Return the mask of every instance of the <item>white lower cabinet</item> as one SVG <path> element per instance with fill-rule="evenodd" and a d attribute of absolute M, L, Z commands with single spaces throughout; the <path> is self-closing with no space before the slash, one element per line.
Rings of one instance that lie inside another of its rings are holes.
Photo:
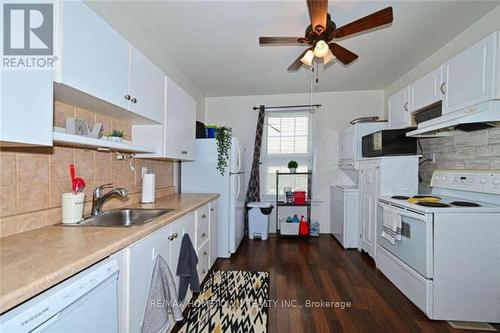
<path fill-rule="evenodd" d="M 208 217 L 208 207 L 218 205 L 216 200 L 183 217 L 151 234 L 113 255 L 118 261 L 120 270 L 119 281 L 119 331 L 135 333 L 141 331 L 143 317 L 148 300 L 150 285 L 156 257 L 160 255 L 167 261 L 177 287 L 179 286 L 179 278 L 176 274 L 178 260 L 181 248 L 183 235 L 188 233 L 198 256 L 198 274 L 201 281 L 212 265 L 209 260 L 209 253 L 212 241 L 208 233 L 210 221 Z M 204 225 L 196 219 L 200 212 L 207 215 L 205 223 L 207 226 L 206 235 L 203 239 L 203 244 L 197 242 L 198 234 L 197 226 Z M 189 301 L 193 295 L 189 289 L 185 301 Z M 175 325 L 171 317 L 171 328 Z"/>
<path fill-rule="evenodd" d="M 359 215 L 360 227 L 359 225 L 360 236 L 359 247 L 373 257 L 375 256 L 375 243 L 376 215 L 377 199 L 379 191 L 380 174 L 379 173 L 380 164 L 376 161 L 364 161 L 360 164 L 359 191 Z"/>
<path fill-rule="evenodd" d="M 209 237 L 210 241 L 209 252 L 209 266 L 211 267 L 215 262 L 218 256 L 217 240 L 218 226 L 218 201 L 214 201 L 209 204 L 210 209 L 209 212 Z"/>
<path fill-rule="evenodd" d="M 170 258 L 170 247 L 168 241 L 168 237 L 170 233 L 170 226 L 169 226 L 145 238 L 128 248 L 128 277 L 128 281 L 125 285 L 128 292 L 128 298 L 126 298 L 128 305 L 126 308 L 128 313 L 128 326 L 129 332 L 141 332 L 143 315 L 148 301 L 149 288 L 156 257 L 157 255 L 161 255 L 168 262 Z"/>
<path fill-rule="evenodd" d="M 196 244 L 198 259 L 198 274 L 201 282 L 208 272 L 210 266 L 209 257 L 210 245 L 214 240 L 210 239 L 210 223 L 211 219 L 210 212 L 210 208 L 211 204 L 208 204 L 201 207 L 197 210 L 196 235 Z"/>

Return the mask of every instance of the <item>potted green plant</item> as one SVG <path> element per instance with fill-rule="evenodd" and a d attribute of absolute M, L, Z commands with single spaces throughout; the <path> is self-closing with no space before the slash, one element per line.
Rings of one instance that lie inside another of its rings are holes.
<path fill-rule="evenodd" d="M 217 144 L 217 152 L 218 156 L 217 165 L 217 169 L 223 176 L 227 168 L 230 152 L 231 147 L 232 129 L 229 127 L 223 126 L 217 128 L 215 132 L 215 137 Z"/>
<path fill-rule="evenodd" d="M 296 173 L 297 167 L 298 167 L 298 163 L 296 161 L 293 160 L 289 161 L 288 166 L 288 167 L 290 171 L 290 173 Z"/>
<path fill-rule="evenodd" d="M 108 140 L 115 142 L 123 142 L 124 134 L 125 133 L 121 130 L 114 129 L 111 133 L 107 136 Z"/>

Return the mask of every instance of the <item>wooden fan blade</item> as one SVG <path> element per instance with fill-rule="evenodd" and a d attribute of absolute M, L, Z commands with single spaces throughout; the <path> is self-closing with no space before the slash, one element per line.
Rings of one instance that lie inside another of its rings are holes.
<path fill-rule="evenodd" d="M 296 60 L 289 66 L 287 70 L 289 71 L 293 71 L 297 70 L 303 65 L 301 61 L 301 59 L 305 54 L 308 51 L 313 49 L 311 47 L 300 54 Z"/>
<path fill-rule="evenodd" d="M 326 29 L 327 23 L 328 0 L 307 0 L 308 9 L 311 22 L 312 29 L 319 35 Z"/>
<path fill-rule="evenodd" d="M 302 37 L 260 37 L 259 40 L 259 44 L 263 45 L 278 44 L 282 45 L 291 44 L 304 44 L 305 42 L 304 38 Z"/>
<path fill-rule="evenodd" d="M 364 31 L 380 26 L 393 22 L 393 11 L 391 6 L 386 8 L 374 13 L 352 22 L 345 25 L 336 29 L 333 34 L 334 38 L 340 38 L 344 37 Z"/>
<path fill-rule="evenodd" d="M 335 43 L 332 43 L 328 45 L 333 55 L 341 62 L 345 65 L 347 65 L 359 57 L 354 53 Z"/>

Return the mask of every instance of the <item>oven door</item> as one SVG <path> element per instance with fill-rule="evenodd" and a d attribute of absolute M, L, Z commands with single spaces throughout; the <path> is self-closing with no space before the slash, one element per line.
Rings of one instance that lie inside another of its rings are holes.
<path fill-rule="evenodd" d="M 420 274 L 427 278 L 433 278 L 433 215 L 419 212 L 396 206 L 380 201 L 379 200 L 377 215 L 377 243 L 405 263 Z M 386 239 L 381 236 L 382 232 L 384 217 L 384 209 L 390 210 L 394 210 L 401 216 L 402 224 L 402 236 L 400 241 L 396 240 L 393 245 Z"/>

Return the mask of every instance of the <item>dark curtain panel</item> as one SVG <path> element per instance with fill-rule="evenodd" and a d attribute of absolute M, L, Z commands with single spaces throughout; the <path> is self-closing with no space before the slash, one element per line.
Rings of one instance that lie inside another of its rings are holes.
<path fill-rule="evenodd" d="M 245 208 L 244 212 L 245 220 L 245 235 L 249 234 L 248 233 L 248 211 L 246 208 L 246 204 L 250 202 L 256 202 L 260 201 L 260 160 L 262 140 L 263 133 L 263 129 L 265 117 L 265 105 L 260 105 L 257 124 L 253 158 L 252 165 L 248 187 L 245 200 Z"/>

